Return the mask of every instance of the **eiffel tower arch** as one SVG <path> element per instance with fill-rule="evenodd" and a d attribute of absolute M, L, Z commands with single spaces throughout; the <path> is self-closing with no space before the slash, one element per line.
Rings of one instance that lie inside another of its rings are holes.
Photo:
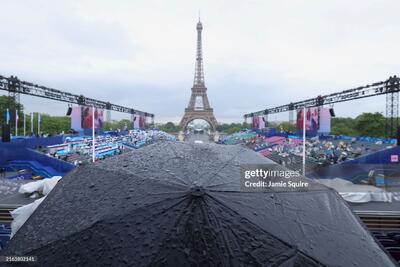
<path fill-rule="evenodd" d="M 208 100 L 207 93 L 207 89 L 205 85 L 204 78 L 203 62 L 202 49 L 202 32 L 203 26 L 199 19 L 199 21 L 196 28 L 197 30 L 197 43 L 196 60 L 194 80 L 190 100 L 187 108 L 185 108 L 185 112 L 183 118 L 181 119 L 180 126 L 181 130 L 184 131 L 190 122 L 196 119 L 200 119 L 205 121 L 209 123 L 213 132 L 216 131 L 217 125 L 218 124 Z"/>

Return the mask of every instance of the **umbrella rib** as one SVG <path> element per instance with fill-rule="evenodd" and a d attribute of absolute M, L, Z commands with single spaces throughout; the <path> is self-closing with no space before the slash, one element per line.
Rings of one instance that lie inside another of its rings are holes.
<path fill-rule="evenodd" d="M 169 146 L 169 147 L 173 152 L 175 157 L 177 158 L 181 158 L 181 157 L 177 152 L 173 146 Z M 180 177 L 176 177 L 168 173 L 168 174 L 177 179 L 181 181 L 186 185 L 188 185 L 184 179 Z M 188 144 L 184 143 L 183 144 L 190 147 Z"/>
<path fill-rule="evenodd" d="M 208 226 L 212 226 L 212 225 L 209 219 L 209 216 L 207 216 L 203 205 L 201 205 L 200 208 L 200 210 L 204 218 L 204 220 Z M 205 241 L 203 234 L 202 237 L 202 239 L 204 243 L 207 243 L 206 239 Z M 203 204 L 208 206 L 206 202 L 206 200 L 205 202 L 203 198 L 202 202 Z M 196 222 L 198 222 L 197 220 Z"/>
<path fill-rule="evenodd" d="M 177 180 L 183 182 L 181 183 L 177 183 L 170 181 L 164 180 L 160 180 L 150 177 L 149 177 L 146 179 L 151 179 L 156 181 L 160 181 L 168 183 L 175 185 L 177 185 L 181 186 L 185 188 L 187 188 L 187 183 L 185 183 L 185 182 L 182 178 L 175 176 L 174 176 L 171 174 L 167 172 L 166 172 L 169 176 L 175 178 Z M 137 177 L 138 177 L 137 174 L 143 173 L 147 173 L 144 171 L 142 172 L 137 173 L 135 174 L 131 174 L 134 175 Z"/>
<path fill-rule="evenodd" d="M 187 199 L 187 195 L 183 195 L 181 200 L 167 208 L 157 213 L 154 214 L 158 215 L 164 213 L 168 210 L 180 204 L 186 200 Z M 151 204 L 140 207 L 131 211 L 132 212 L 142 209 L 146 209 L 147 210 L 148 208 L 166 201 L 164 199 L 163 201 L 159 201 Z M 179 197 L 175 198 L 173 199 L 179 199 Z"/>
<path fill-rule="evenodd" d="M 119 170 L 112 170 L 112 173 L 116 174 L 120 174 L 122 176 L 130 176 L 140 180 L 143 178 L 137 175 L 141 173 L 142 172 L 137 173 L 127 172 L 122 172 Z M 150 177 L 145 178 L 149 180 L 155 181 L 158 183 L 161 181 L 167 184 L 178 186 L 179 186 L 186 189 L 188 187 L 181 184 L 172 182 L 167 180 L 163 180 L 157 179 Z M 110 170 L 106 169 L 102 166 L 99 166 L 98 168 L 106 171 L 107 172 L 111 172 Z M 107 188 L 111 188 L 114 186 L 112 185 L 111 185 Z"/>
<path fill-rule="evenodd" d="M 215 222 L 218 223 L 219 228 L 220 226 L 220 222 L 217 215 L 218 215 L 218 213 L 214 211 L 212 207 L 209 205 L 208 205 L 206 201 L 203 201 L 206 206 L 208 207 L 210 212 L 209 213 L 207 216 L 205 214 L 204 207 L 201 208 L 202 212 L 207 220 L 208 225 L 212 226 L 210 215 L 212 214 L 215 219 Z M 221 234 L 222 236 L 223 241 L 225 245 L 225 249 L 226 247 L 228 251 L 230 257 L 227 258 L 230 260 L 232 256 L 233 258 L 233 253 L 230 246 L 226 236 L 223 234 Z M 229 260 L 230 265 L 232 265 L 232 264 Z"/>
<path fill-rule="evenodd" d="M 269 235 L 270 235 L 283 243 L 289 247 L 293 248 L 294 247 L 283 240 L 268 232 L 264 229 L 259 226 L 251 221 L 247 218 L 243 216 L 235 210 L 228 206 L 223 203 L 214 197 L 210 195 L 208 195 L 210 198 L 218 204 L 227 209 L 238 215 L 238 216 L 242 218 L 252 225 L 258 228 L 265 233 Z"/>
<path fill-rule="evenodd" d="M 275 255 L 271 258 L 269 260 L 276 258 L 279 258 L 281 255 L 286 253 L 289 252 L 290 254 L 286 260 L 288 260 L 295 256 L 296 256 L 296 252 L 300 252 L 295 248 L 294 249 L 291 245 L 289 250 Z M 239 236 L 236 230 L 233 229 L 235 228 L 229 228 L 229 230 L 235 237 L 239 239 Z M 268 235 L 272 236 L 272 238 L 275 238 L 275 236 L 265 231 L 261 228 L 256 225 L 252 224 L 256 227 L 262 231 L 266 233 L 268 233 Z M 263 263 L 258 261 L 257 260 L 257 259 L 252 256 L 252 258 L 256 261 L 261 265 Z M 279 238 L 278 240 L 280 241 Z"/>
<path fill-rule="evenodd" d="M 205 177 L 205 183 L 203 184 L 207 184 L 208 181 L 213 177 L 217 175 L 236 158 L 239 154 L 239 152 L 235 154 L 232 158 L 225 162 L 225 164 L 215 172 L 207 177 L 206 179 Z"/>
<path fill-rule="evenodd" d="M 184 221 L 187 221 L 190 217 L 191 215 L 195 217 L 193 220 L 194 225 L 192 226 L 195 228 L 201 228 L 201 224 L 199 227 L 199 220 L 196 219 L 197 215 L 193 211 L 192 206 L 193 208 L 195 200 L 194 202 L 193 200 L 188 203 L 188 204 L 183 210 L 187 211 L 183 213 L 178 216 L 175 223 L 174 222 L 174 227 L 176 227 Z M 210 226 L 212 226 L 208 217 L 205 212 L 204 207 L 202 204 L 200 210 L 205 220 L 206 224 Z M 160 259 L 156 258 L 151 262 L 150 266 L 155 265 Z M 206 241 L 202 235 L 201 239 L 204 244 L 207 244 L 207 239 Z M 203 200 L 202 199 L 201 203 L 206 204 L 204 205 L 210 206 Z M 218 222 L 218 220 L 216 214 L 214 213 L 215 219 L 216 217 L 215 221 Z M 224 237 L 224 241 L 226 245 L 226 247 L 228 247 L 225 239 Z M 231 251 L 229 251 L 229 252 L 231 256 L 233 255 Z"/>
<path fill-rule="evenodd" d="M 291 194 L 303 194 L 306 192 L 327 192 L 326 190 L 320 189 L 311 190 L 305 191 L 244 191 L 236 190 L 238 191 L 228 190 L 221 190 L 209 189 L 208 191 L 212 192 L 229 193 L 236 193 L 245 194 L 249 193 L 253 194 L 255 193 L 260 194 L 258 193 L 269 194 L 286 194 L 284 193 Z"/>
<path fill-rule="evenodd" d="M 184 179 L 180 177 L 172 175 L 171 173 L 167 172 L 166 173 L 171 177 L 172 177 L 177 180 L 182 182 L 182 184 L 180 185 L 186 186 L 188 185 Z"/>
<path fill-rule="evenodd" d="M 91 228 L 96 226 L 98 224 L 105 221 L 110 218 L 112 219 L 116 217 L 114 216 L 107 216 L 105 217 L 104 217 L 100 220 L 98 220 L 77 232 L 74 232 L 68 235 L 63 237 L 64 239 L 71 236 L 78 234 Z M 34 255 L 33 251 L 34 252 L 44 247 L 47 247 L 59 241 L 61 239 L 58 239 L 51 241 L 35 249 L 29 251 L 23 254 L 31 253 L 31 255 Z M 161 214 L 174 207 L 182 203 L 187 197 L 187 195 L 183 195 L 181 200 L 171 206 L 167 209 L 161 211 L 155 214 Z M 149 205 L 143 206 L 136 209 L 129 211 L 131 212 L 136 211 L 140 209 L 144 209 L 147 210 L 147 208 L 165 201 L 164 199 L 163 201 L 159 201 L 154 203 L 152 203 Z"/>
<path fill-rule="evenodd" d="M 205 210 L 203 205 L 200 205 L 200 210 L 204 219 L 205 224 L 211 227 L 212 229 L 212 224 L 210 220 L 209 216 Z M 174 226 L 176 227 L 184 218 L 188 219 L 191 214 L 195 217 L 199 216 L 197 215 L 192 213 L 186 212 L 179 216 Z M 192 208 L 194 204 L 194 201 L 190 201 L 187 206 L 185 210 L 189 212 L 191 206 Z M 201 223 L 199 226 L 199 220 L 194 220 L 194 228 L 201 228 Z M 223 236 L 223 240 L 226 246 L 225 247 L 229 248 L 227 241 L 225 236 Z M 214 213 L 210 208 L 211 213 L 213 213 L 216 222 L 218 222 L 217 216 L 216 215 L 218 214 Z M 201 239 L 204 244 L 207 244 L 207 240 L 205 240 L 203 235 L 202 234 Z M 206 202 L 204 199 L 200 201 L 202 203 L 208 207 L 210 207 Z M 229 255 L 231 256 L 233 255 L 232 251 L 229 250 Z"/>
<path fill-rule="evenodd" d="M 174 185 L 180 186 L 186 189 L 187 188 L 187 184 L 181 184 L 166 180 L 157 179 L 152 177 L 148 177 L 145 179 L 148 179 L 159 182 L 161 181 L 167 183 Z M 141 177 L 140 177 L 136 174 L 132 173 L 131 175 L 139 179 L 141 179 Z M 167 172 L 171 177 L 178 178 L 173 176 Z M 177 179 L 180 180 L 182 179 Z"/>
<path fill-rule="evenodd" d="M 167 146 L 174 154 L 177 158 L 178 155 L 176 151 L 173 147 L 174 146 Z"/>
<path fill-rule="evenodd" d="M 175 224 L 174 222 L 173 227 L 177 227 L 181 221 L 183 217 L 188 217 L 188 215 L 186 211 L 185 213 L 181 213 L 177 218 Z M 189 201 L 189 202 L 185 208 L 182 210 L 188 211 L 191 206 L 193 205 L 193 201 Z M 161 259 L 155 258 L 153 259 L 149 265 L 149 266 L 153 266 L 157 264 L 154 264 Z M 163 248 L 166 242 L 164 239 L 164 241 L 160 247 L 159 251 L 160 250 Z M 188 197 L 187 194 L 185 199 L 189 198 Z M 184 201 L 182 200 L 179 204 Z"/>
<path fill-rule="evenodd" d="M 231 184 L 235 184 L 235 182 L 231 181 L 229 182 L 223 183 L 211 185 L 208 185 L 207 188 L 210 188 L 218 186 Z M 214 191 L 212 189 L 209 191 Z"/>
<path fill-rule="evenodd" d="M 177 158 L 181 157 L 179 155 L 173 146 L 166 146 L 174 153 L 175 157 L 179 157 Z M 186 147 L 189 146 L 185 143 L 181 143 L 179 144 L 186 145 Z"/>
<path fill-rule="evenodd" d="M 166 192 L 152 193 L 148 193 L 148 195 L 155 195 L 170 194 L 174 194 L 187 193 L 187 191 L 169 191 L 171 192 Z"/>
<path fill-rule="evenodd" d="M 223 206 L 227 208 L 231 211 L 238 215 L 252 225 L 261 231 L 273 237 L 273 238 L 277 238 L 260 227 L 256 225 L 233 210 L 223 205 Z M 226 246 L 229 250 L 229 255 L 232 256 L 233 254 L 231 250 L 230 251 L 230 246 L 227 244 L 229 243 L 227 238 L 226 235 L 221 234 L 224 242 Z M 230 227 L 229 230 L 237 239 L 239 236 L 235 230 L 233 229 L 235 228 Z M 215 215 L 219 214 L 216 212 L 208 205 L 210 208 L 210 213 L 211 213 L 217 218 L 219 218 Z M 295 250 L 292 246 L 288 246 L 294 250 Z M 277 239 L 280 241 L 282 240 Z M 252 258 L 255 260 L 257 260 L 253 258 L 255 257 Z"/>
<path fill-rule="evenodd" d="M 271 234 L 257 225 L 253 223 L 239 214 L 239 216 L 258 229 L 274 239 L 278 240 L 290 248 L 290 253 L 287 260 L 288 260 L 294 257 L 299 253 L 311 258 L 311 259 L 316 260 L 300 251 L 296 248 Z M 208 216 L 204 210 L 204 207 L 200 208 L 205 218 L 207 218 L 207 222 L 210 227 L 214 226 L 211 224 L 212 219 L 210 217 L 211 213 L 212 214 L 216 223 L 219 223 L 218 214 L 220 214 L 211 207 L 213 206 L 207 205 L 206 201 L 203 201 L 205 204 L 209 209 Z M 229 240 L 225 234 L 221 234 L 222 239 L 224 244 L 228 251 L 230 257 L 227 259 L 231 259 L 232 258 L 234 254 L 229 244 Z M 230 227 L 229 230 L 232 234 L 233 235 L 238 239 L 239 235 L 238 234 L 235 230 L 234 228 Z M 282 254 L 286 253 L 286 252 L 278 254 L 273 257 L 275 258 L 279 258 Z M 238 213 L 231 209 L 228 210 L 230 210 L 236 214 L 238 214 Z M 253 256 L 252 258 L 257 261 Z M 233 263 L 229 262 L 231 266 L 231 264 Z M 229 208 L 225 206 L 224 204 L 224 207 Z M 263 263 L 257 262 L 261 264 Z"/>
<path fill-rule="evenodd" d="M 142 209 L 151 207 L 158 204 L 162 203 L 166 201 L 166 199 L 165 199 L 152 203 L 138 207 L 135 209 L 130 210 L 130 212 L 133 212 Z M 187 199 L 187 194 L 185 192 L 181 192 L 184 194 L 182 196 L 171 198 L 167 200 L 175 200 L 181 198 L 182 198 L 182 201 L 178 202 L 178 203 L 171 206 L 170 208 L 173 207 L 178 204 L 182 202 L 186 197 Z M 107 218 L 109 217 L 104 217 Z"/>
<path fill-rule="evenodd" d="M 177 180 L 181 182 L 182 182 L 182 184 L 176 183 L 177 185 L 185 186 L 186 187 L 188 185 L 185 180 L 180 177 L 176 176 L 173 175 L 168 172 L 164 172 L 166 173 L 171 177 L 172 177 Z M 179 158 L 179 156 L 172 147 L 173 146 L 167 146 L 170 147 L 173 152 L 175 155 L 175 157 Z M 147 172 L 145 171 L 138 171 L 140 172 L 136 172 L 136 174 L 145 173 Z M 152 166 L 148 166 L 149 168 Z M 175 184 L 175 183 L 171 183 L 174 184 Z"/>

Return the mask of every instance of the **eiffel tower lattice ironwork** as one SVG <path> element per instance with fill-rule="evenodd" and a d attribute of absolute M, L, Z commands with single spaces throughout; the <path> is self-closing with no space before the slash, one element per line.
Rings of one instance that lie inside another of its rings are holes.
<path fill-rule="evenodd" d="M 205 85 L 204 76 L 203 64 L 202 45 L 202 32 L 203 26 L 199 19 L 199 21 L 196 28 L 197 30 L 197 43 L 196 60 L 194 80 L 191 96 L 188 107 L 185 108 L 185 112 L 180 124 L 181 129 L 185 130 L 188 124 L 192 121 L 196 119 L 201 119 L 206 121 L 211 125 L 212 131 L 216 131 L 217 121 L 213 113 L 213 110 L 210 106 L 207 95 L 207 89 Z"/>

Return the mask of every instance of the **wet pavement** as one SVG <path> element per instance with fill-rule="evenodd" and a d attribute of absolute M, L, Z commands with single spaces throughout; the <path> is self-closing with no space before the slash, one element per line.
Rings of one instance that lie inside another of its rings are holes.
<path fill-rule="evenodd" d="M 193 143 L 211 143 L 210 136 L 207 134 L 189 134 L 185 139 L 186 142 Z"/>

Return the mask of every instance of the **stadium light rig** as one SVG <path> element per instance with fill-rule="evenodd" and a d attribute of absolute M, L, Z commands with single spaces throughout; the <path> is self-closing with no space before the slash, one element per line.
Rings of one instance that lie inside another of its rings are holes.
<path fill-rule="evenodd" d="M 149 113 L 131 108 L 126 107 L 108 102 L 86 97 L 83 95 L 78 95 L 63 91 L 39 85 L 25 81 L 18 80 L 18 77 L 14 76 L 7 77 L 0 75 L 0 90 L 8 91 L 10 95 L 14 97 L 21 94 L 29 95 L 54 100 L 65 102 L 72 104 L 76 104 L 84 106 L 88 106 L 108 110 L 131 114 L 136 114 L 147 117 L 154 118 L 154 114 Z M 19 96 L 17 100 L 19 103 Z"/>
<path fill-rule="evenodd" d="M 336 93 L 334 93 L 305 100 L 276 107 L 245 114 L 243 118 L 248 118 L 250 117 L 283 112 L 294 110 L 305 107 L 307 108 L 314 107 L 348 101 L 369 97 L 400 92 L 400 78 L 396 76 L 392 76 L 388 80 L 374 83 L 365 86 L 361 86 L 353 89 L 346 90 Z"/>
<path fill-rule="evenodd" d="M 248 117 L 260 116 L 277 113 L 296 110 L 302 108 L 318 107 L 325 105 L 332 105 L 336 103 L 344 102 L 358 99 L 382 95 L 386 95 L 386 135 L 389 137 L 394 137 L 400 123 L 399 120 L 399 102 L 400 82 L 400 78 L 395 75 L 390 77 L 386 81 L 382 81 L 335 93 L 322 96 L 320 95 L 315 98 L 305 100 L 259 111 L 246 114 L 244 116 L 245 122 Z"/>

